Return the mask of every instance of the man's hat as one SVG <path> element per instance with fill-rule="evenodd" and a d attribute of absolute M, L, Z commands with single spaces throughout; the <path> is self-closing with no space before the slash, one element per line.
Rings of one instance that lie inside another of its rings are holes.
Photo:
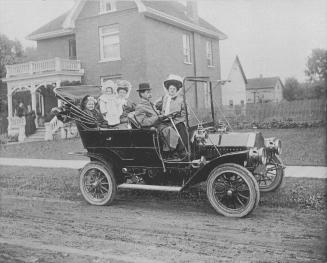
<path fill-rule="evenodd" d="M 166 89 L 168 89 L 170 85 L 174 85 L 178 90 L 182 87 L 183 83 L 183 78 L 177 75 L 172 74 L 171 73 L 165 81 L 164 80 L 164 85 Z"/>
<path fill-rule="evenodd" d="M 147 90 L 151 90 L 150 85 L 149 83 L 140 83 L 139 85 L 139 89 L 135 91 L 139 92 L 142 92 Z"/>
<path fill-rule="evenodd" d="M 121 89 L 125 90 L 127 93 L 131 87 L 131 83 L 126 80 L 118 80 L 117 83 L 117 92 Z"/>

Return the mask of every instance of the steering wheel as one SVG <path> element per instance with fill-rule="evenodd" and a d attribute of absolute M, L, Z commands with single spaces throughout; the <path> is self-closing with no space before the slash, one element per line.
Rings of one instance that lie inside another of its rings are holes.
<path fill-rule="evenodd" d="M 163 115 L 161 118 L 162 121 L 168 121 L 171 117 L 171 119 L 175 119 L 175 118 L 180 116 L 180 112 L 174 112 L 167 115 Z"/>

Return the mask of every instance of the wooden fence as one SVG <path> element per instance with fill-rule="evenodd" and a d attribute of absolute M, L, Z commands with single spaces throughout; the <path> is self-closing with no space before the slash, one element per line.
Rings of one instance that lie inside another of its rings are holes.
<path fill-rule="evenodd" d="M 322 99 L 311 99 L 313 100 L 308 100 L 288 101 L 277 103 L 251 104 L 248 104 L 244 107 L 238 106 L 234 107 L 224 106 L 223 105 L 222 110 L 225 116 L 229 119 L 237 121 L 252 121 L 261 122 L 274 120 L 286 120 L 291 119 L 296 122 L 315 121 L 326 120 L 326 102 Z M 222 116 L 221 111 L 218 110 L 217 113 L 220 119 Z"/>

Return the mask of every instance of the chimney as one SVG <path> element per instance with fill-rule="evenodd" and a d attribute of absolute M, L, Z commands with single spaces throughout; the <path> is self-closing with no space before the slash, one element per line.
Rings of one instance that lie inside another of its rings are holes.
<path fill-rule="evenodd" d="M 197 22 L 198 22 L 199 18 L 198 14 L 197 1 L 195 0 L 187 0 L 186 3 L 186 13 L 187 15 L 192 21 Z"/>

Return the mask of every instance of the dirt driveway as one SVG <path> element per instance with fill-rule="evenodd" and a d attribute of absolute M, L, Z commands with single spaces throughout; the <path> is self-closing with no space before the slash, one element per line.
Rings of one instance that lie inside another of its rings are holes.
<path fill-rule="evenodd" d="M 153 200 L 146 197 L 121 194 L 112 206 L 106 207 L 91 206 L 82 201 L 75 201 L 17 196 L 2 193 L 0 203 L 0 262 L 99 262 L 232 262 L 326 262 L 325 251 L 326 238 L 324 214 L 317 211 L 259 207 L 250 217 L 242 219 L 232 219 L 217 215 L 206 202 L 167 201 Z"/>

